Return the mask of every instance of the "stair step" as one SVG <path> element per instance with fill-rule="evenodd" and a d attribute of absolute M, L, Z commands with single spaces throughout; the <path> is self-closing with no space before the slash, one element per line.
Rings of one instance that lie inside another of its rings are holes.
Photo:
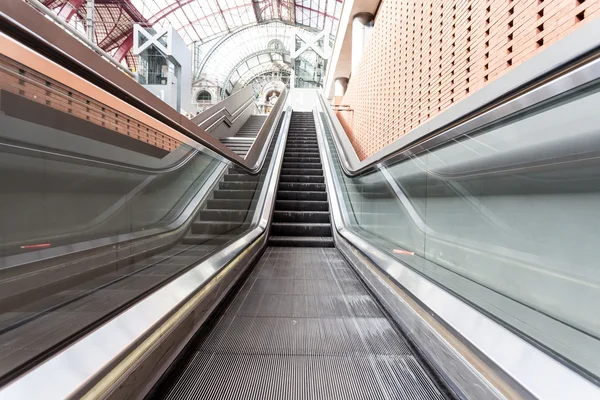
<path fill-rule="evenodd" d="M 192 234 L 221 234 L 230 232 L 242 226 L 242 222 L 236 222 L 214 221 L 193 221 L 191 230 Z M 245 224 L 249 226 L 249 223 Z"/>
<path fill-rule="evenodd" d="M 310 138 L 304 139 L 292 137 L 288 137 L 287 142 L 285 142 L 289 145 L 290 144 L 306 144 L 317 145 L 318 141 L 315 136 L 315 138 Z"/>
<path fill-rule="evenodd" d="M 246 220 L 249 214 L 253 214 L 253 210 L 250 211 L 246 210 L 217 209 L 206 209 L 199 212 L 199 221 L 207 222 L 216 221 L 232 222 L 236 222 L 240 223 Z"/>
<path fill-rule="evenodd" d="M 282 165 L 282 168 L 289 169 L 294 169 L 292 168 L 300 169 L 304 168 L 309 169 L 322 169 L 322 164 L 320 163 L 300 163 L 286 162 L 286 160 L 285 159 Z"/>
<path fill-rule="evenodd" d="M 272 222 L 271 227 L 271 234 L 275 236 L 331 236 L 331 225 L 328 223 L 300 223 L 278 222 Z"/>
<path fill-rule="evenodd" d="M 321 176 L 324 174 L 323 173 L 322 169 L 318 169 L 296 168 L 282 168 L 281 173 L 281 175 L 306 175 Z"/>
<path fill-rule="evenodd" d="M 214 191 L 214 199 L 252 199 L 255 194 L 255 190 L 225 190 L 219 189 Z"/>
<path fill-rule="evenodd" d="M 286 152 L 285 150 L 284 156 L 285 158 L 285 154 L 294 153 L 308 153 L 319 154 L 318 147 L 314 148 L 310 148 L 294 147 L 292 148 L 286 147 Z"/>
<path fill-rule="evenodd" d="M 239 235 L 235 234 L 234 235 L 226 234 L 217 235 L 213 234 L 187 234 L 182 240 L 182 244 L 200 245 L 210 241 L 210 244 L 221 245 L 226 243 L 234 239 L 239 237 Z"/>
<path fill-rule="evenodd" d="M 320 153 L 317 151 L 297 151 L 294 149 L 289 149 L 291 150 L 286 150 L 284 154 L 284 160 L 286 160 L 289 158 L 293 157 L 316 158 L 320 156 Z"/>
<path fill-rule="evenodd" d="M 287 140 L 300 141 L 317 141 L 317 143 L 318 143 L 316 135 L 311 135 L 301 134 L 303 135 L 297 134 L 288 134 Z"/>
<path fill-rule="evenodd" d="M 284 163 L 312 163 L 321 163 L 321 161 L 319 157 L 285 157 L 284 159 Z"/>
<path fill-rule="evenodd" d="M 308 201 L 284 200 L 276 199 L 275 210 L 280 211 L 329 211 L 329 205 L 327 201 Z"/>
<path fill-rule="evenodd" d="M 308 223 L 330 223 L 330 215 L 328 211 L 291 211 L 275 210 L 273 216 L 273 221 L 278 222 Z"/>
<path fill-rule="evenodd" d="M 255 190 L 259 182 L 246 181 L 244 182 L 236 182 L 227 181 L 223 182 L 219 182 L 219 189 L 226 190 Z"/>
<path fill-rule="evenodd" d="M 320 248 L 327 247 L 334 247 L 334 242 L 332 237 L 314 237 L 306 236 L 302 237 L 300 236 L 296 237 L 292 236 L 269 236 L 268 246 L 287 247 L 316 247 Z"/>
<path fill-rule="evenodd" d="M 254 202 L 250 199 L 226 199 L 207 199 L 207 209 L 220 209 L 243 210 L 247 210 L 254 207 Z"/>
<path fill-rule="evenodd" d="M 314 176 L 292 175 L 281 175 L 279 181 L 282 182 L 295 182 L 318 183 L 324 183 L 324 177 L 322 176 Z"/>
<path fill-rule="evenodd" d="M 286 150 L 289 149 L 312 149 L 316 151 L 318 151 L 318 145 L 316 144 L 309 144 L 291 143 L 293 144 L 287 143 L 286 146 Z"/>
<path fill-rule="evenodd" d="M 258 175 L 250 175 L 230 173 L 224 176 L 224 181 L 233 181 L 237 182 L 246 181 L 258 182 Z"/>
<path fill-rule="evenodd" d="M 277 192 L 277 200 L 291 200 L 302 201 L 306 200 L 311 201 L 327 201 L 327 194 L 325 191 L 317 192 L 311 192 L 289 191 L 285 191 L 281 190 Z"/>
<path fill-rule="evenodd" d="M 325 191 L 326 187 L 324 183 L 317 183 L 295 182 L 280 182 L 278 186 L 279 190 L 286 191 L 291 191 L 314 192 Z"/>

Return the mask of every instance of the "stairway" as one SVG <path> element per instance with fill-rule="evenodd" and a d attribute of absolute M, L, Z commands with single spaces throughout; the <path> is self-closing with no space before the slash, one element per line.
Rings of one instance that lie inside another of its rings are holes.
<path fill-rule="evenodd" d="M 265 121 L 268 116 L 262 115 L 251 115 L 248 119 L 236 134 L 235 136 L 221 138 L 220 141 L 241 157 L 245 158 L 255 139 Z"/>
<path fill-rule="evenodd" d="M 269 246 L 314 247 L 334 247 L 332 235 L 327 195 L 317 141 L 315 125 L 312 112 L 293 112 L 291 119 L 277 194 L 269 241 Z"/>
<path fill-rule="evenodd" d="M 212 244 L 223 244 L 236 237 L 249 226 L 255 211 L 257 198 L 270 163 L 277 140 L 277 134 L 272 139 L 263 169 L 258 175 L 250 175 L 233 166 L 229 167 L 210 196 L 205 202 L 192 224 L 191 228 L 183 238 L 182 243 L 200 245 L 208 241 Z M 278 133 L 284 118 L 283 113 L 276 128 Z"/>

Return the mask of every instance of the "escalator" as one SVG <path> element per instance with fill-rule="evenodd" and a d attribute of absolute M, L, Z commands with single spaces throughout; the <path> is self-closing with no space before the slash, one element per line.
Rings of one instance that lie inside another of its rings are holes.
<path fill-rule="evenodd" d="M 309 102 L 290 100 L 309 91 L 284 91 L 268 116 L 255 116 L 253 89 L 249 86 L 189 121 L 117 71 L 106 70 L 106 63 L 59 30 L 43 26 L 66 43 L 60 52 L 49 48 L 34 33 L 20 29 L 1 12 L 0 98 L 0 112 L 2 159 L 3 206 L 0 212 L 0 399 L 75 398 L 262 399 L 413 399 L 600 398 L 600 328 L 595 307 L 600 291 L 594 226 L 600 185 L 598 175 L 600 73 L 595 60 L 539 82 L 489 105 L 453 122 L 416 138 L 410 134 L 366 160 L 353 164 L 349 139 L 322 93 Z M 292 111 L 292 104 L 311 104 L 313 112 Z M 561 87 L 562 73 L 575 77 Z M 26 20 L 44 23 L 36 12 Z"/>
<path fill-rule="evenodd" d="M 266 119 L 266 116 L 260 115 L 251 115 L 248 119 L 234 136 L 220 138 L 220 141 L 236 153 L 242 157 L 246 157 L 256 138 L 260 130 Z"/>
<path fill-rule="evenodd" d="M 451 397 L 449 392 L 415 353 L 410 343 L 388 318 L 356 273 L 333 245 L 327 199 L 312 113 L 294 113 L 291 119 L 277 199 L 269 246 L 239 289 L 211 320 L 210 329 L 203 329 L 150 394 L 149 398 L 186 399 L 208 398 L 231 399 L 265 398 L 272 399 L 300 398 L 311 399 L 368 399 L 391 398 L 438 399 Z M 282 202 L 296 203 L 296 210 L 282 209 Z M 308 166 L 297 159 L 311 158 Z"/>

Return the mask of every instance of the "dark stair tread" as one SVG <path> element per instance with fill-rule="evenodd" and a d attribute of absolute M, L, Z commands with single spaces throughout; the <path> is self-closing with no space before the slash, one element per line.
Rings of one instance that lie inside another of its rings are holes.
<path fill-rule="evenodd" d="M 276 236 L 331 236 L 331 224 L 329 223 L 286 222 L 272 222 L 271 227 L 271 232 Z"/>
<path fill-rule="evenodd" d="M 239 234 L 188 234 L 182 239 L 182 244 L 202 244 L 210 241 L 215 244 L 221 243 L 223 244 L 227 242 L 240 236 Z"/>
<path fill-rule="evenodd" d="M 310 211 L 288 210 L 275 210 L 273 216 L 274 222 L 307 223 L 323 223 L 327 224 L 330 223 L 330 215 L 329 211 Z"/>
<path fill-rule="evenodd" d="M 290 247 L 334 247 L 334 242 L 332 237 L 289 236 L 269 236 L 269 246 Z"/>
<path fill-rule="evenodd" d="M 329 211 L 329 205 L 327 200 L 321 201 L 316 201 L 306 200 L 302 201 L 292 200 L 281 200 L 277 199 L 275 206 L 275 210 L 280 211 Z"/>

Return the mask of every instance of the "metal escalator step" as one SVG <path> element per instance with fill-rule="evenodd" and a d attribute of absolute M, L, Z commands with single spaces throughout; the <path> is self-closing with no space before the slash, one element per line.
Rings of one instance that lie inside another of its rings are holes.
<path fill-rule="evenodd" d="M 314 158 L 316 158 L 320 157 L 320 155 L 318 151 L 296 151 L 292 149 L 289 150 L 286 150 L 285 154 L 284 152 L 284 159 L 291 157 Z"/>
<path fill-rule="evenodd" d="M 327 192 L 310 192 L 288 191 L 277 191 L 277 200 L 285 200 L 306 201 L 304 200 L 313 201 L 327 201 Z"/>
<path fill-rule="evenodd" d="M 223 234 L 219 235 L 209 234 L 188 234 L 182 239 L 182 243 L 184 244 L 199 245 L 208 242 L 215 245 L 221 245 L 226 243 L 236 238 L 239 238 L 239 235 L 233 235 Z"/>
<path fill-rule="evenodd" d="M 216 221 L 239 222 L 243 222 L 248 216 L 253 211 L 243 210 L 214 209 L 208 209 L 200 211 L 199 216 L 199 221 Z"/>
<path fill-rule="evenodd" d="M 272 222 L 271 227 L 271 233 L 275 236 L 313 236 L 322 237 L 331 236 L 331 225 L 328 223 L 307 223 L 285 222 Z"/>
<path fill-rule="evenodd" d="M 224 181 L 219 183 L 219 189 L 226 190 L 255 190 L 259 184 L 259 182 L 248 181 L 236 182 L 228 181 Z"/>
<path fill-rule="evenodd" d="M 164 382 L 164 388 L 156 395 L 168 399 L 296 399 L 374 400 L 383 399 L 439 400 L 445 398 L 416 359 L 400 334 L 384 316 L 350 267 L 335 249 L 306 249 L 286 247 L 269 247 L 249 278 L 211 331 L 193 347 L 186 360 Z M 283 238 L 301 241 L 305 238 Z"/>
<path fill-rule="evenodd" d="M 313 176 L 293 175 L 284 175 L 280 176 L 280 182 L 301 182 L 320 183 L 324 183 L 324 177 L 322 176 Z"/>
<path fill-rule="evenodd" d="M 224 190 L 218 189 L 220 190 L 215 190 L 213 194 L 215 199 L 228 199 L 226 200 L 235 199 L 251 199 L 255 196 L 256 192 L 253 190 Z"/>
<path fill-rule="evenodd" d="M 320 164 L 321 162 L 320 158 L 318 157 L 285 157 L 284 162 L 285 163 L 316 163 Z"/>
<path fill-rule="evenodd" d="M 228 209 L 247 210 L 255 205 L 256 201 L 249 199 L 238 199 L 225 198 L 221 199 L 207 199 L 207 209 Z"/>
<path fill-rule="evenodd" d="M 279 190 L 288 191 L 311 191 L 316 192 L 321 191 L 325 191 L 326 188 L 324 183 L 317 183 L 295 182 L 279 182 L 278 186 Z"/>
<path fill-rule="evenodd" d="M 191 229 L 192 234 L 222 234 L 227 233 L 242 227 L 242 225 L 249 225 L 249 223 L 235 222 L 213 221 L 193 221 Z"/>
<path fill-rule="evenodd" d="M 225 175 L 224 176 L 224 181 L 237 182 L 248 181 L 253 182 L 257 182 L 258 180 L 258 175 L 242 174 L 238 174 L 230 173 Z"/>
<path fill-rule="evenodd" d="M 277 198 L 276 202 L 275 209 L 285 211 L 285 210 L 296 211 L 329 211 L 329 205 L 326 200 L 322 201 L 307 201 L 285 200 Z"/>
<path fill-rule="evenodd" d="M 297 143 L 291 143 L 288 141 L 286 148 L 287 149 L 311 149 L 317 151 L 318 151 L 318 146 L 317 144 Z"/>
<path fill-rule="evenodd" d="M 288 137 L 287 144 L 288 145 L 304 144 L 313 145 L 318 145 L 318 142 L 316 138 L 312 139 L 307 138 L 305 139 L 300 138 Z"/>
<path fill-rule="evenodd" d="M 288 162 L 284 162 L 282 166 L 282 168 L 288 169 L 291 168 L 298 168 L 303 169 L 301 168 L 314 169 L 322 169 L 322 164 L 320 163 L 302 163 Z"/>
<path fill-rule="evenodd" d="M 298 168 L 282 168 L 281 171 L 281 175 L 306 175 L 319 176 L 323 176 L 323 173 L 322 169 L 318 169 Z"/>
<path fill-rule="evenodd" d="M 275 210 L 273 216 L 273 222 L 286 222 L 309 223 L 330 223 L 330 216 L 328 211 L 293 211 Z"/>

